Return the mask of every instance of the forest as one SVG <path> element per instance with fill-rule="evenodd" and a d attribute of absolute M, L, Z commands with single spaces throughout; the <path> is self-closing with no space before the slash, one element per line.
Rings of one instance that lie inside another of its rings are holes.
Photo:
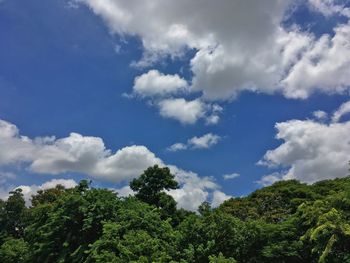
<path fill-rule="evenodd" d="M 293 180 L 277 182 L 243 197 L 229 199 L 217 208 L 213 209 L 208 202 L 203 202 L 196 213 L 177 208 L 175 200 L 167 194 L 167 190 L 178 188 L 178 184 L 168 168 L 153 166 L 145 170 L 143 174 L 130 182 L 130 187 L 135 191 L 135 196 L 119 197 L 117 193 L 107 189 L 93 188 L 89 181 L 83 180 L 75 188 L 67 189 L 59 185 L 52 189 L 40 190 L 32 197 L 30 206 L 26 207 L 21 188 L 10 192 L 8 200 L 0 200 L 0 262 L 8 263 L 15 262 L 196 262 L 282 263 L 287 262 L 350 262 L 350 177 L 321 181 L 311 184 L 306 184 Z"/>

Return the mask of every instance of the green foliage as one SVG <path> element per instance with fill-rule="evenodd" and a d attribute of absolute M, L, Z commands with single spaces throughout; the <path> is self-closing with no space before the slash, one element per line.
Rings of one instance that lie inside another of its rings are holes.
<path fill-rule="evenodd" d="M 31 200 L 32 206 L 37 206 L 41 204 L 50 203 L 52 203 L 58 199 L 61 195 L 65 193 L 65 189 L 64 186 L 60 185 L 58 185 L 54 188 L 43 190 L 38 190 L 36 195 L 33 196 Z"/>
<path fill-rule="evenodd" d="M 135 179 L 130 182 L 130 188 L 136 192 L 136 197 L 140 200 L 144 202 L 162 209 L 162 213 L 164 217 L 171 217 L 175 213 L 176 209 L 176 203 L 174 199 L 163 191 L 166 190 L 174 189 L 178 188 L 178 183 L 174 179 L 174 175 L 171 174 L 168 167 L 161 168 L 156 165 L 147 169 L 139 177 Z"/>
<path fill-rule="evenodd" d="M 274 185 L 260 189 L 245 197 L 229 199 L 216 209 L 212 209 L 207 202 L 202 203 L 196 213 L 176 208 L 176 201 L 165 191 L 179 187 L 168 169 L 155 166 L 149 168 L 138 178 L 132 181 L 130 185 L 136 193 L 135 197 L 120 198 L 111 190 L 91 188 L 89 181 L 82 181 L 74 189 L 66 189 L 62 186 L 40 191 L 32 197 L 32 206 L 26 208 L 21 189 L 13 191 L 6 201 L 0 200 L 0 262 L 87 262 L 169 262 L 192 263 L 198 262 L 287 263 L 337 263 L 350 262 L 350 178 L 321 181 L 310 186 L 293 180 L 275 183 Z"/>
<path fill-rule="evenodd" d="M 18 263 L 27 262 L 29 258 L 28 259 L 29 253 L 29 244 L 26 242 L 21 238 L 16 239 L 14 238 L 9 238 L 1 245 L 0 252 L 0 262 L 13 263 Z"/>
<path fill-rule="evenodd" d="M 23 236 L 24 232 L 25 225 L 26 215 L 27 210 L 25 206 L 25 203 L 21 189 L 17 189 L 10 192 L 9 197 L 6 202 L 2 201 L 0 204 L 0 239 L 3 239 L 8 236 L 19 238 Z"/>
<path fill-rule="evenodd" d="M 236 261 L 232 258 L 225 258 L 222 253 L 218 253 L 220 254 L 217 256 L 209 256 L 209 263 L 236 263 Z"/>

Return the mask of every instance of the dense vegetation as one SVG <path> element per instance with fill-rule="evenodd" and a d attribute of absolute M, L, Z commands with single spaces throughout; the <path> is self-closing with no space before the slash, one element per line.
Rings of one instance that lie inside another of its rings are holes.
<path fill-rule="evenodd" d="M 39 191 L 32 199 L 32 206 L 27 209 L 20 189 L 11 192 L 7 201 L 0 200 L 0 262 L 188 262 L 279 262 L 350 262 L 350 178 L 322 181 L 309 186 L 296 181 L 282 181 L 254 192 L 246 197 L 232 199 L 225 202 L 217 209 L 211 209 L 209 203 L 203 203 L 195 213 L 176 208 L 176 201 L 162 190 L 179 187 L 168 169 L 155 166 L 149 168 L 139 177 L 129 184 L 136 193 L 135 197 L 121 198 L 110 190 L 91 188 L 87 181 L 81 181 L 79 185 L 71 190 L 61 186 L 51 189 Z"/>

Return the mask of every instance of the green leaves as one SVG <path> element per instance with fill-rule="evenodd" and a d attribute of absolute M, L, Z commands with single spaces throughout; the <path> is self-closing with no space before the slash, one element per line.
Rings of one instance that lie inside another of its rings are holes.
<path fill-rule="evenodd" d="M 0 262 L 153 262 L 194 262 L 291 263 L 300 262 L 315 263 L 327 263 L 350 262 L 350 178 L 330 180 L 308 185 L 293 181 L 279 182 L 271 186 L 258 190 L 246 197 L 232 198 L 216 209 L 212 209 L 206 201 L 198 208 L 198 213 L 177 209 L 175 200 L 165 191 L 176 188 L 177 184 L 168 168 L 160 168 L 156 166 L 149 168 L 138 178 L 132 181 L 131 185 L 136 193 L 135 197 L 119 198 L 111 190 L 91 188 L 89 181 L 83 181 L 74 189 L 65 189 L 60 186 L 42 191 L 33 197 L 33 206 L 26 208 L 21 190 L 12 191 L 8 200 L 4 201 L 0 200 Z"/>
<path fill-rule="evenodd" d="M 174 179 L 174 175 L 171 174 L 169 168 L 165 167 L 161 168 L 156 165 L 148 168 L 140 177 L 135 179 L 130 182 L 130 186 L 132 190 L 136 192 L 136 197 L 140 200 L 144 202 L 154 206 L 162 209 L 162 214 L 164 218 L 170 217 L 176 213 L 176 203 L 174 199 L 163 191 L 167 190 L 174 189 L 178 188 L 178 183 Z"/>

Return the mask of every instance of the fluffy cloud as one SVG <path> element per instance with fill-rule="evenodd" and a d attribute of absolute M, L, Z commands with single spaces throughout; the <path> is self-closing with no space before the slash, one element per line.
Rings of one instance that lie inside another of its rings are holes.
<path fill-rule="evenodd" d="M 262 176 L 260 180 L 256 181 L 258 184 L 265 187 L 271 185 L 276 182 L 282 180 L 283 180 L 284 174 L 282 173 L 283 174 L 276 172 L 271 174 Z"/>
<path fill-rule="evenodd" d="M 0 199 L 5 200 L 7 199 L 9 195 L 8 193 L 11 191 L 19 188 L 22 189 L 22 193 L 26 202 L 26 205 L 30 206 L 31 202 L 31 197 L 36 194 L 38 190 L 44 190 L 56 187 L 56 185 L 61 185 L 68 189 L 68 188 L 72 188 L 76 186 L 77 184 L 74 180 L 70 179 L 53 179 L 51 180 L 46 182 L 40 185 L 35 185 L 35 184 L 28 186 L 30 185 L 22 185 L 15 187 L 0 188 Z"/>
<path fill-rule="evenodd" d="M 350 81 L 348 77 L 348 73 L 350 70 L 350 23 L 341 25 L 337 26 L 334 30 L 334 36 L 324 35 L 319 39 L 315 40 L 314 37 L 310 37 L 309 45 L 306 51 L 302 53 L 301 57 L 293 66 L 290 70 L 288 75 L 283 79 L 281 83 L 284 87 L 284 93 L 286 97 L 295 98 L 300 98 L 304 99 L 308 97 L 317 90 L 326 93 L 342 93 L 349 91 Z"/>
<path fill-rule="evenodd" d="M 172 152 L 189 149 L 207 149 L 217 144 L 221 138 L 220 136 L 210 133 L 209 133 L 199 137 L 196 136 L 188 140 L 186 144 L 182 143 L 176 143 L 172 145 L 167 149 L 170 151 L 174 151 Z"/>
<path fill-rule="evenodd" d="M 216 109 L 217 105 L 212 106 L 198 99 L 192 100 L 193 101 L 188 101 L 182 98 L 172 98 L 168 99 L 161 100 L 158 104 L 161 116 L 168 118 L 174 119 L 179 121 L 183 124 L 192 124 L 196 123 L 199 119 L 204 118 L 208 124 L 216 124 L 219 118 L 218 113 L 219 113 Z"/>
<path fill-rule="evenodd" d="M 231 196 L 227 195 L 224 193 L 220 191 L 214 191 L 212 200 L 211 204 L 214 208 L 219 206 L 222 203 L 227 200 L 231 198 Z"/>
<path fill-rule="evenodd" d="M 311 120 L 291 120 L 276 124 L 277 134 L 276 138 L 284 141 L 281 145 L 275 149 L 267 151 L 263 158 L 259 163 L 273 167 L 279 166 L 288 167 L 287 172 L 280 174 L 274 174 L 262 179 L 263 184 L 275 181 L 278 179 L 297 179 L 304 182 L 311 183 L 320 180 L 348 176 L 348 165 L 350 153 L 350 139 L 349 135 L 350 127 L 350 121 L 341 123 L 333 123 L 329 124 L 321 123 Z"/>
<path fill-rule="evenodd" d="M 167 148 L 168 151 L 174 152 L 188 149 L 188 148 L 187 144 L 181 143 L 176 143 Z"/>
<path fill-rule="evenodd" d="M 143 97 L 152 96 L 162 96 L 179 93 L 186 90 L 187 86 L 188 86 L 186 80 L 180 78 L 177 74 L 173 75 L 165 75 L 156 70 L 152 70 L 135 78 L 133 92 Z"/>
<path fill-rule="evenodd" d="M 29 164 L 29 169 L 36 173 L 59 174 L 67 172 L 76 172 L 86 174 L 95 178 L 116 182 L 130 179 L 138 176 L 146 167 L 156 164 L 162 164 L 162 161 L 144 146 L 140 146 L 136 145 L 125 147 L 113 153 L 105 147 L 103 140 L 97 137 L 83 136 L 77 133 L 72 133 L 67 137 L 59 139 L 51 138 L 50 137 L 31 139 L 25 136 L 20 136 L 17 127 L 10 123 L 0 120 L 0 164 L 4 165 L 19 162 Z"/>
<path fill-rule="evenodd" d="M 329 115 L 325 112 L 320 110 L 315 111 L 313 112 L 313 116 L 317 119 L 321 121 L 324 120 L 326 120 L 328 116 Z"/>
<path fill-rule="evenodd" d="M 168 118 L 176 119 L 177 120 L 184 124 L 194 124 L 198 119 L 203 117 L 205 113 L 206 109 L 205 104 L 199 100 L 187 101 L 181 97 L 176 99 L 166 99 L 159 102 L 159 107 L 161 116 Z"/>
<path fill-rule="evenodd" d="M 194 148 L 202 149 L 205 148 L 209 148 L 215 145 L 219 142 L 220 138 L 220 136 L 210 133 L 209 133 L 200 137 L 194 136 L 196 137 L 191 138 L 188 143 Z"/>
<path fill-rule="evenodd" d="M 343 5 L 338 2 L 340 1 L 334 0 L 309 0 L 309 3 L 312 8 L 326 16 L 330 16 L 335 14 L 339 14 L 345 16 L 350 17 L 350 8 L 347 8 Z"/>
<path fill-rule="evenodd" d="M 338 122 L 343 116 L 349 113 L 350 113 L 350 101 L 343 103 L 339 108 L 337 111 L 335 111 L 332 117 L 332 121 L 334 122 Z"/>
<path fill-rule="evenodd" d="M 339 24 L 334 29 L 334 34 L 326 34 L 319 38 L 311 32 L 303 32 L 296 26 L 285 28 L 282 23 L 298 2 L 287 0 L 256 1 L 252 0 L 242 1 L 222 0 L 218 2 L 204 0 L 199 7 L 197 2 L 189 1 L 152 0 L 142 4 L 135 0 L 126 1 L 118 0 L 77 0 L 90 7 L 93 12 L 104 20 L 111 32 L 122 35 L 126 34 L 140 37 L 144 48 L 144 57 L 140 64 L 147 65 L 151 62 L 169 56 L 174 57 L 183 55 L 189 48 L 197 51 L 189 63 L 193 74 L 190 90 L 200 91 L 206 99 L 231 99 L 244 90 L 271 94 L 278 92 L 289 98 L 306 98 L 316 91 L 327 93 L 342 93 L 349 90 L 349 79 L 347 75 L 350 69 L 349 23 Z M 309 0 L 310 4 L 318 12 L 326 14 L 347 16 L 349 9 L 328 0 Z"/>
<path fill-rule="evenodd" d="M 234 179 L 240 176 L 240 174 L 238 173 L 233 173 L 231 174 L 227 174 L 223 175 L 224 180 L 227 180 Z"/>
<path fill-rule="evenodd" d="M 77 133 L 71 133 L 68 137 L 57 139 L 54 137 L 42 137 L 31 139 L 25 136 L 21 136 L 17 127 L 6 121 L 0 120 L 0 166 L 21 163 L 34 172 L 48 174 L 59 174 L 67 172 L 76 172 L 85 174 L 94 178 L 105 180 L 113 182 L 127 181 L 138 176 L 148 167 L 157 164 L 164 166 L 165 164 L 144 146 L 139 146 L 135 145 L 122 148 L 114 153 L 106 148 L 102 139 L 98 137 L 83 136 Z M 218 191 L 219 187 L 211 177 L 200 177 L 195 173 L 182 170 L 175 166 L 168 165 L 175 176 L 181 187 L 179 189 L 169 192 L 175 199 L 178 203 L 179 207 L 195 210 L 204 201 L 211 197 L 214 190 Z M 59 180 L 55 179 L 41 185 L 19 186 L 22 189 L 27 201 L 37 190 L 44 189 L 53 187 L 57 184 L 61 184 L 67 187 L 72 187 L 77 184 L 72 180 Z M 4 183 L 15 176 L 10 173 L 0 172 L 0 182 Z M 126 196 L 133 193 L 128 186 L 116 190 L 122 196 Z M 0 187 L 0 197 L 4 198 L 10 190 L 14 189 L 14 187 Z"/>
<path fill-rule="evenodd" d="M 195 173 L 187 171 L 180 169 L 175 166 L 169 165 L 172 174 L 174 174 L 176 180 L 178 182 L 181 188 L 167 191 L 167 193 L 173 197 L 177 203 L 178 207 L 193 211 L 196 211 L 201 204 L 205 201 L 211 201 L 213 207 L 217 207 L 219 205 L 224 201 L 231 197 L 219 190 L 219 186 L 215 183 L 213 178 L 209 177 L 200 177 Z M 129 186 L 125 186 L 119 189 L 112 189 L 119 194 L 118 195 L 123 197 L 135 194 L 134 193 Z"/>
<path fill-rule="evenodd" d="M 168 192 L 177 202 L 179 207 L 190 210 L 196 211 L 199 205 L 205 201 L 214 200 L 214 193 L 217 192 L 216 196 L 217 195 L 221 195 L 217 193 L 222 193 L 221 197 L 222 196 L 226 195 L 220 191 L 218 186 L 211 177 L 199 177 L 196 173 L 185 171 L 174 166 L 169 166 L 171 171 L 175 175 L 175 179 L 180 183 L 180 188 Z M 217 197 L 215 200 L 215 205 L 217 205 L 220 201 Z"/>

